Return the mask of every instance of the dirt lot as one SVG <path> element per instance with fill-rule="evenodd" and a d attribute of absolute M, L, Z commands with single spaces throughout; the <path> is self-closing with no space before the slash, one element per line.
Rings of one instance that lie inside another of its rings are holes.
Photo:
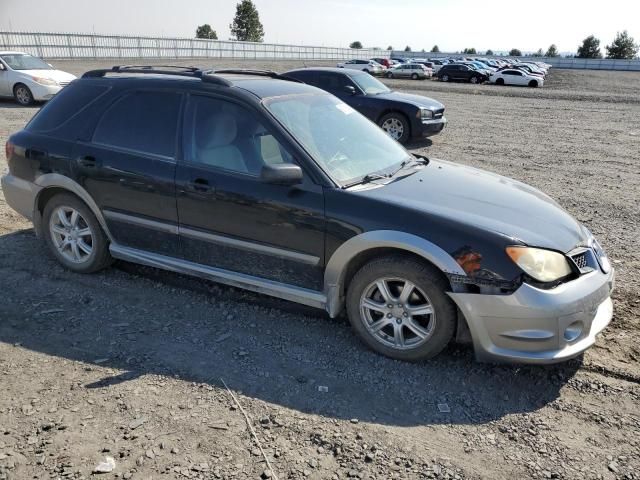
<path fill-rule="evenodd" d="M 470 348 L 453 346 L 432 362 L 416 365 L 395 362 L 370 353 L 354 338 L 345 319 L 332 320 L 317 311 L 201 281 L 123 263 L 94 276 L 71 275 L 47 256 L 27 223 L 11 211 L 0 196 L 0 479 L 53 478 L 86 478 L 107 455 L 115 459 L 115 469 L 103 478 L 307 478 L 444 478 L 493 478 L 640 479 L 640 241 L 640 74 L 619 72 L 553 71 L 544 89 L 535 89 L 389 80 L 393 88 L 432 96 L 446 104 L 449 125 L 442 135 L 412 148 L 433 156 L 488 169 L 532 184 L 552 196 L 593 231 L 612 257 L 618 274 L 614 321 L 584 358 L 549 368 L 486 365 L 474 362 Z M 20 108 L 9 101 L 0 101 L 0 143 L 35 114 L 36 108 Z M 58 66 L 78 74 L 98 64 L 57 62 Z M 244 410 L 274 471 L 269 469 L 245 422 Z M 258 63 L 241 65 L 282 70 L 299 64 Z M 240 410 L 223 383 L 239 398 Z"/>

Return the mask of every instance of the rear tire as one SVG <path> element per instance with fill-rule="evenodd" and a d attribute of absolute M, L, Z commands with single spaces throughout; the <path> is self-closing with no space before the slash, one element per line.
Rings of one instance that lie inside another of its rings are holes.
<path fill-rule="evenodd" d="M 531 80 L 528 85 L 530 86 L 528 87 L 537 88 L 539 86 L 537 81 L 535 80 Z"/>
<path fill-rule="evenodd" d="M 431 265 L 400 255 L 394 255 L 374 260 L 362 267 L 354 276 L 348 288 L 347 297 L 347 312 L 352 327 L 363 342 L 377 352 L 394 359 L 413 362 L 432 358 L 442 351 L 453 337 L 457 320 L 456 307 L 446 294 L 448 283 L 439 271 Z"/>
<path fill-rule="evenodd" d="M 387 78 L 392 79 L 394 76 L 392 72 L 388 72 L 386 75 Z"/>
<path fill-rule="evenodd" d="M 449 80 L 449 76 L 445 74 L 445 76 L 444 74 L 441 78 L 441 80 L 444 82 L 448 82 Z"/>
<path fill-rule="evenodd" d="M 480 83 L 480 78 L 477 76 L 473 76 L 470 78 L 470 82 L 473 84 L 477 84 Z"/>
<path fill-rule="evenodd" d="M 20 83 L 15 85 L 13 91 L 15 100 L 21 105 L 26 106 L 31 106 L 34 102 L 34 98 L 32 93 L 26 85 Z"/>
<path fill-rule="evenodd" d="M 86 204 L 76 197 L 70 194 L 58 194 L 51 198 L 44 207 L 42 226 L 43 237 L 53 256 L 66 268 L 77 273 L 93 273 L 110 265 L 113 260 L 109 252 L 108 246 L 109 242 L 96 217 Z"/>
<path fill-rule="evenodd" d="M 418 79 L 418 74 L 414 73 L 411 75 L 411 79 L 416 80 Z"/>

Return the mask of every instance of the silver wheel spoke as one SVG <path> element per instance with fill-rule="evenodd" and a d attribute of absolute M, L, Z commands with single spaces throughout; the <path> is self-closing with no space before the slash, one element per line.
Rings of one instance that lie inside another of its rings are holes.
<path fill-rule="evenodd" d="M 71 215 L 70 222 L 72 227 L 77 227 L 79 215 L 77 211 L 73 210 Z"/>
<path fill-rule="evenodd" d="M 53 232 L 60 235 L 65 236 L 67 235 L 67 230 L 62 227 L 58 225 L 53 225 L 51 228 Z"/>
<path fill-rule="evenodd" d="M 426 338 L 429 334 L 429 332 L 419 325 L 412 319 L 411 319 L 405 324 L 407 328 L 413 332 L 414 334 L 422 339 Z"/>
<path fill-rule="evenodd" d="M 370 299 L 365 299 L 363 303 L 364 307 L 377 312 L 383 313 L 387 313 L 388 308 L 387 310 L 386 304 L 382 303 L 375 302 L 374 300 Z"/>
<path fill-rule="evenodd" d="M 80 237 L 91 236 L 91 231 L 89 227 L 78 230 L 77 234 L 79 238 Z"/>
<path fill-rule="evenodd" d="M 65 212 L 61 209 L 58 209 L 57 214 L 60 221 L 63 226 L 68 228 L 69 227 L 72 225 L 70 223 L 66 216 Z"/>
<path fill-rule="evenodd" d="M 412 282 L 406 281 L 401 292 L 399 299 L 401 303 L 406 304 L 408 301 L 415 287 L 415 286 Z"/>
<path fill-rule="evenodd" d="M 413 317 L 413 316 L 428 315 L 433 313 L 433 309 L 431 305 L 425 304 L 421 305 L 415 306 L 410 306 L 408 309 L 409 314 Z"/>
<path fill-rule="evenodd" d="M 78 248 L 88 255 L 90 255 L 92 252 L 92 247 L 86 244 L 83 240 L 79 239 L 77 242 L 77 246 L 80 247 Z"/>
<path fill-rule="evenodd" d="M 79 260 L 82 258 L 79 250 L 77 242 L 70 242 L 72 254 L 74 258 L 74 259 Z"/>
<path fill-rule="evenodd" d="M 394 324 L 394 342 L 396 346 L 400 347 L 404 347 L 405 345 L 405 340 L 402 325 Z"/>
<path fill-rule="evenodd" d="M 379 331 L 388 325 L 393 321 L 387 318 L 383 318 L 379 320 L 370 325 L 370 327 L 371 331 L 375 333 Z"/>
<path fill-rule="evenodd" d="M 390 303 L 393 299 L 392 293 L 388 290 L 388 286 L 385 280 L 380 280 L 376 282 L 376 285 L 385 302 Z"/>

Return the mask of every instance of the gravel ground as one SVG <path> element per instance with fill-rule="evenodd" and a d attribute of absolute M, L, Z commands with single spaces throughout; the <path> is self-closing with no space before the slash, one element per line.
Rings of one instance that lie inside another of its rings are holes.
<path fill-rule="evenodd" d="M 101 462 L 107 471 L 103 478 L 238 478 L 377 478 L 495 478 L 640 479 L 640 299 L 640 244 L 640 75 L 633 72 L 552 71 L 544 89 L 534 89 L 388 80 L 395 89 L 432 96 L 446 104 L 449 125 L 441 135 L 410 148 L 432 156 L 480 167 L 522 180 L 545 191 L 592 229 L 612 258 L 618 271 L 614 321 L 584 358 L 553 367 L 523 367 L 477 364 L 469 348 L 452 346 L 432 362 L 415 365 L 392 361 L 371 353 L 354 338 L 345 319 L 330 319 L 322 312 L 198 280 L 124 263 L 92 276 L 70 274 L 43 252 L 28 223 L 9 210 L 0 191 L 0 372 L 0 479 L 53 478 L 89 478 Z M 0 100 L 0 142 L 22 127 L 37 110 Z M 96 63 L 55 62 L 75 74 L 101 65 Z M 259 63 L 237 65 L 285 70 L 301 63 Z"/>

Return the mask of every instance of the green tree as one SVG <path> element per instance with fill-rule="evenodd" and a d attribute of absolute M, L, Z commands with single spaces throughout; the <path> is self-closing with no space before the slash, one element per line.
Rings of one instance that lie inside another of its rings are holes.
<path fill-rule="evenodd" d="M 559 55 L 557 48 L 555 44 L 551 44 L 553 45 L 550 45 L 545 55 L 547 57 L 558 57 Z"/>
<path fill-rule="evenodd" d="M 522 52 L 518 49 L 516 48 L 510 49 L 509 56 L 512 56 L 517 57 L 522 56 Z"/>
<path fill-rule="evenodd" d="M 607 54 L 607 58 L 616 59 L 632 59 L 637 55 L 640 48 L 640 45 L 636 44 L 633 38 L 629 36 L 626 30 L 621 33 L 619 31 L 611 45 L 606 45 Z"/>
<path fill-rule="evenodd" d="M 203 39 L 211 39 L 216 40 L 218 39 L 216 31 L 212 29 L 209 24 L 204 24 L 197 27 L 196 32 L 196 38 Z"/>
<path fill-rule="evenodd" d="M 359 41 L 353 41 L 349 46 L 350 48 L 355 49 L 362 49 L 363 47 L 362 43 Z"/>
<path fill-rule="evenodd" d="M 440 49 L 439 49 L 438 45 L 434 45 L 431 50 L 432 53 L 440 53 Z"/>
<path fill-rule="evenodd" d="M 475 48 L 465 48 L 462 53 L 465 54 L 469 54 L 473 55 L 477 54 L 477 52 Z"/>
<path fill-rule="evenodd" d="M 411 52 L 411 47 L 407 45 L 404 49 L 405 52 Z"/>
<path fill-rule="evenodd" d="M 543 57 L 544 55 L 544 53 L 542 49 L 540 47 L 540 49 L 531 55 L 531 56 L 536 57 Z"/>
<path fill-rule="evenodd" d="M 485 55 L 490 56 L 494 55 L 494 53 L 491 49 L 487 49 L 489 50 L 486 50 Z"/>
<path fill-rule="evenodd" d="M 236 10 L 236 14 L 233 21 L 230 25 L 231 35 L 237 40 L 242 41 L 263 42 L 264 30 L 259 18 L 259 14 L 255 6 L 251 0 L 242 0 L 237 5 Z"/>
<path fill-rule="evenodd" d="M 387 48 L 388 51 L 392 51 L 393 49 L 393 48 L 390 44 Z"/>
<path fill-rule="evenodd" d="M 582 45 L 578 47 L 577 58 L 603 58 L 600 50 L 600 40 L 596 38 L 592 35 L 591 35 L 584 39 Z"/>

